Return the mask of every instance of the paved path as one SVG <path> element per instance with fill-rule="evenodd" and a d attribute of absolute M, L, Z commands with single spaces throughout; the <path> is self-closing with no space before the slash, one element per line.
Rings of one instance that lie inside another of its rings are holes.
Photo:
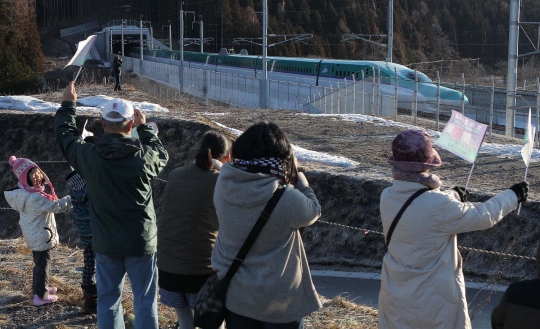
<path fill-rule="evenodd" d="M 357 303 L 374 307 L 377 307 L 380 282 L 376 274 L 358 273 L 358 275 L 353 274 L 345 274 L 348 272 L 318 271 L 312 271 L 313 279 L 315 285 L 318 293 L 328 298 L 332 298 L 339 295 Z M 497 306 L 504 291 L 505 287 L 494 287 L 501 291 L 491 293 L 489 290 L 479 290 L 480 285 L 471 284 L 472 288 L 467 287 L 466 291 L 470 315 L 478 306 L 478 309 L 472 320 L 473 329 L 491 329 L 490 319 L 492 309 Z M 485 300 L 490 296 L 490 300 L 486 305 Z M 361 278 L 359 277 L 374 277 L 374 279 Z"/>

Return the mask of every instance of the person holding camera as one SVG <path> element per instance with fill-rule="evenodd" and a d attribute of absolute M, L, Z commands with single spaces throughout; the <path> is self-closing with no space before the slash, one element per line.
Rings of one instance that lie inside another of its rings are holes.
<path fill-rule="evenodd" d="M 381 286 L 379 298 L 378 327 L 384 329 L 471 329 L 467 306 L 461 256 L 457 247 L 457 234 L 490 228 L 527 199 L 528 183 L 524 182 L 516 184 L 483 203 L 466 202 L 468 195 L 464 189 L 457 187 L 449 191 L 441 191 L 442 182 L 438 176 L 429 171 L 440 166 L 442 162 L 438 152 L 432 148 L 430 137 L 424 130 L 410 129 L 399 134 L 392 142 L 392 156 L 388 161 L 391 166 L 394 180 L 393 185 L 382 192 L 380 203 L 381 218 L 386 241 L 387 252 L 383 259 Z"/>
<path fill-rule="evenodd" d="M 113 63 L 112 74 L 115 78 L 115 86 L 114 91 L 121 91 L 122 89 L 120 83 L 121 69 L 123 62 L 122 58 L 118 54 L 114 59 Z"/>
<path fill-rule="evenodd" d="M 297 163 L 292 147 L 283 131 L 273 123 L 261 122 L 250 127 L 232 144 L 231 161 L 223 165 L 215 187 L 214 203 L 219 223 L 219 231 L 212 255 L 212 266 L 220 279 L 224 277 L 265 207 L 277 189 L 285 189 L 282 195 L 250 250 L 229 284 L 225 301 L 225 320 L 227 329 L 299 329 L 304 328 L 303 318 L 321 307 L 311 276 L 299 229 L 313 224 L 321 216 L 321 206 L 303 173 L 297 171 Z"/>

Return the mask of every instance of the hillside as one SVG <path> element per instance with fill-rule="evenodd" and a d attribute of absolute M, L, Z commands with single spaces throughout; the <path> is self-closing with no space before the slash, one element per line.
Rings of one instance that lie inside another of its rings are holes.
<path fill-rule="evenodd" d="M 379 196 L 382 190 L 391 184 L 390 167 L 385 163 L 390 155 L 390 144 L 394 136 L 404 129 L 404 124 L 366 117 L 354 121 L 337 115 L 305 115 L 298 112 L 199 106 L 186 97 L 163 99 L 147 94 L 142 90 L 154 90 L 152 83 L 132 79 L 133 85 L 128 85 L 121 97 L 136 101 L 147 101 L 157 103 L 172 110 L 170 114 L 152 118 L 160 126 L 160 135 L 171 157 L 161 177 L 166 180 L 167 174 L 176 167 L 181 166 L 191 159 L 191 152 L 199 136 L 208 129 L 221 129 L 217 123 L 242 131 L 254 123 L 265 120 L 273 121 L 284 129 L 294 144 L 308 150 L 346 157 L 358 163 L 355 167 L 335 167 L 323 162 L 300 159 L 300 164 L 323 207 L 322 221 L 335 223 L 382 232 L 379 211 Z M 383 239 L 378 235 L 329 225 L 321 222 L 304 230 L 303 234 L 309 259 L 312 264 L 334 268 L 344 266 L 352 271 L 363 267 L 376 272 L 381 264 L 383 252 Z M 539 189 L 540 163 L 536 154 L 527 177 L 531 185 L 530 202 L 523 205 L 521 217 L 513 213 L 492 229 L 460 235 L 458 243 L 462 246 L 529 256 L 533 256 L 540 234 L 536 219 L 540 216 Z M 0 137 L 4 142 L 0 149 L 5 159 L 14 154 L 40 160 L 63 160 L 57 149 L 52 148 L 52 116 L 48 114 L 24 114 L 4 110 L 0 115 L 1 122 Z M 473 200 L 483 200 L 523 179 L 524 167 L 518 151 L 499 155 L 488 152 L 480 153 L 470 184 Z M 534 275 L 534 262 L 473 252 L 462 251 L 464 256 L 464 267 L 468 275 L 481 276 L 500 281 L 520 279 Z M 444 150 L 440 150 L 444 165 L 435 171 L 443 179 L 444 188 L 465 184 L 471 165 Z M 43 169 L 49 174 L 59 194 L 66 193 L 64 178 L 69 169 L 66 163 L 43 163 Z M 0 220 L 0 238 L 15 238 L 19 236 L 16 213 L 5 211 Z M 60 235 L 65 243 L 74 242 L 75 237 L 66 215 L 59 215 Z M 89 86 L 79 90 L 80 97 L 112 93 L 111 87 Z M 2 190 L 13 187 L 15 179 L 4 163 L 0 184 Z M 516 140 L 494 135 L 494 143 L 489 148 L 498 149 L 509 143 L 520 143 Z M 154 197 L 158 214 L 164 183 L 157 180 L 154 184 Z M 88 128 L 99 135 L 101 130 L 99 118 L 85 116 L 89 118 Z M 58 102 L 62 96 L 60 92 L 36 96 L 43 100 Z M 422 127 L 434 129 L 434 122 L 426 120 L 418 120 Z M 398 120 L 410 124 L 412 118 L 401 114 Z M 0 207 L 5 207 L 5 201 L 0 196 Z M 80 125 L 86 118 L 81 112 Z M 37 119 L 41 125 L 34 124 Z"/>
<path fill-rule="evenodd" d="M 426 61 L 466 58 L 479 58 L 482 63 L 492 66 L 507 60 L 508 42 L 509 0 L 487 0 L 483 1 L 467 0 L 394 0 L 394 61 L 405 65 Z M 251 54 L 261 54 L 260 46 L 247 43 L 233 43 L 235 38 L 260 38 L 262 2 L 250 0 L 218 0 L 196 1 L 163 0 L 159 1 L 141 0 L 124 1 L 116 0 L 96 0 L 90 5 L 90 0 L 47 0 L 39 2 L 37 19 L 40 31 L 49 31 L 97 19 L 102 25 L 113 19 L 125 18 L 138 20 L 143 14 L 143 20 L 151 22 L 155 35 L 159 38 L 168 39 L 168 23 L 172 25 L 174 47 L 178 50 L 180 3 L 184 3 L 183 9 L 194 13 L 185 16 L 185 37 L 199 38 L 199 25 L 193 21 L 203 20 L 204 36 L 213 38 L 213 42 L 205 47 L 205 51 L 218 52 L 221 47 L 234 48 L 237 52 L 244 47 Z M 269 48 L 269 55 L 290 56 L 314 56 L 326 58 L 385 60 L 387 52 L 385 48 L 364 41 L 342 42 L 342 36 L 349 33 L 371 35 L 387 34 L 388 0 L 268 0 L 270 34 L 292 34 L 311 33 L 316 37 L 303 43 L 288 42 Z M 540 8 L 534 0 L 524 0 L 521 10 L 521 21 L 540 21 Z M 527 39 L 535 40 L 536 33 L 532 26 L 523 27 L 528 35 L 521 31 L 520 40 L 520 53 L 534 50 Z M 383 37 L 364 37 L 378 43 L 387 43 Z M 270 44 L 284 39 L 274 37 L 269 40 Z M 185 49 L 198 51 L 197 47 L 189 46 Z"/>

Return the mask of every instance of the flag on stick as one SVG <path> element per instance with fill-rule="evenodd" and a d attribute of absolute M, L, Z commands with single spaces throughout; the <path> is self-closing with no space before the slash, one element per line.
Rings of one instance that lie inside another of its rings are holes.
<path fill-rule="evenodd" d="M 452 109 L 452 115 L 445 127 L 438 141 L 438 145 L 456 155 L 473 164 L 469 173 L 465 188 L 466 192 L 474 168 L 476 159 L 484 139 L 488 126 L 477 122 Z"/>
<path fill-rule="evenodd" d="M 528 117 L 526 129 L 523 140 L 523 145 L 521 150 L 521 154 L 526 167 L 524 177 L 524 181 L 526 181 L 528 172 L 528 168 L 531 160 L 534 147 L 535 127 L 531 123 L 531 108 L 529 108 L 529 112 Z M 521 202 L 518 209 L 518 215 L 520 214 L 521 206 Z"/>
<path fill-rule="evenodd" d="M 95 40 L 97 39 L 97 35 L 90 35 L 87 39 L 82 41 L 78 43 L 78 47 L 76 53 L 64 68 L 71 65 L 75 66 L 79 66 L 79 70 L 74 80 L 75 82 L 86 60 L 86 58 L 91 49 L 94 44 Z"/>
<path fill-rule="evenodd" d="M 83 125 L 83 130 L 81 134 L 80 139 L 83 140 L 87 137 L 89 136 L 93 136 L 95 135 L 91 132 L 87 130 L 86 131 L 86 126 L 88 122 L 88 118 Z"/>
<path fill-rule="evenodd" d="M 533 151 L 534 146 L 535 128 L 531 123 L 531 107 L 529 110 L 528 119 L 526 129 L 523 140 L 523 145 L 521 150 L 521 154 L 526 167 L 528 168 L 529 166 Z"/>
<path fill-rule="evenodd" d="M 477 122 L 452 109 L 452 115 L 440 136 L 438 141 L 438 145 L 443 148 L 471 163 L 475 162 L 485 136 L 488 126 Z"/>

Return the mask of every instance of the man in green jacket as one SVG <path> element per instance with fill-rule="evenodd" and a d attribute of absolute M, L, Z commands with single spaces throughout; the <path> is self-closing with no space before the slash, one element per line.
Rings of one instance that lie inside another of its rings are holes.
<path fill-rule="evenodd" d="M 92 144 L 80 140 L 75 120 L 76 116 L 75 112 L 77 95 L 72 81 L 64 92 L 61 108 L 56 112 L 54 125 L 57 144 L 70 164 L 87 182 L 90 205 L 90 217 L 93 249 L 96 253 L 96 268 L 98 296 L 98 326 L 102 329 L 124 328 L 121 294 L 127 272 L 129 276 L 134 296 L 135 327 L 149 329 L 158 328 L 157 303 L 157 272 L 155 255 L 157 242 L 156 218 L 153 204 L 151 182 L 164 168 L 168 160 L 168 155 L 160 140 L 153 132 L 141 111 L 133 108 L 131 104 L 121 99 L 112 99 L 104 107 L 102 115 L 102 124 L 105 134 Z M 131 137 L 132 127 L 136 127 L 139 139 Z"/>

